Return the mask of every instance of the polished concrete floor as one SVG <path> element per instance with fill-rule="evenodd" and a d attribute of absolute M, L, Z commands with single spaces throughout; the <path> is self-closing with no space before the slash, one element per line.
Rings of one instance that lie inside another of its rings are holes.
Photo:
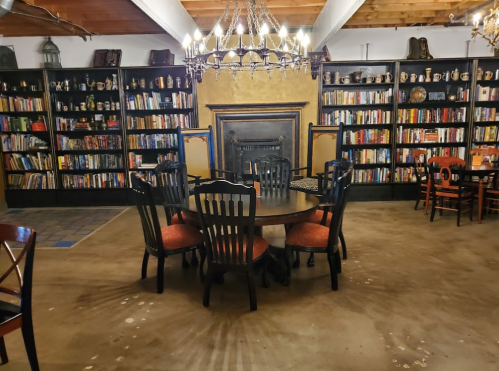
<path fill-rule="evenodd" d="M 331 292 L 328 267 L 325 257 L 318 256 L 316 268 L 308 268 L 304 265 L 293 273 L 291 287 L 284 287 L 274 282 L 270 289 L 258 288 L 258 311 L 250 312 L 245 280 L 236 274 L 227 275 L 225 284 L 212 289 L 211 307 L 204 308 L 201 301 L 202 289 L 195 269 L 181 269 L 180 258 L 167 259 L 165 292 L 161 295 L 155 293 L 154 259 L 149 268 L 149 279 L 140 281 L 140 268 L 143 251 L 143 238 L 137 211 L 131 209 L 72 249 L 39 249 L 35 255 L 34 324 L 41 371 L 93 371 L 177 370 L 182 371 L 282 370 L 377 371 L 426 368 L 431 371 L 498 371 L 499 364 L 499 216 L 493 216 L 480 225 L 464 218 L 462 227 L 455 227 L 455 214 L 449 213 L 431 223 L 422 211 L 412 211 L 412 202 L 352 203 L 347 206 L 344 228 L 350 255 L 344 262 L 339 291 Z M 29 370 L 20 330 L 5 337 L 11 363 L 0 367 L 0 371 Z M 265 230 L 266 235 L 283 234 L 280 229 Z"/>

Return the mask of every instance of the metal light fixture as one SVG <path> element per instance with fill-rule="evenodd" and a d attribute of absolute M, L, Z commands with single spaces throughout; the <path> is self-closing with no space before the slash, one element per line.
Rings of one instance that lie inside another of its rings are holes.
<path fill-rule="evenodd" d="M 312 53 L 308 50 L 310 42 L 310 37 L 301 30 L 291 40 L 285 26 L 281 26 L 272 14 L 263 0 L 229 0 L 215 27 L 204 37 L 198 29 L 194 33 L 194 41 L 188 33 L 182 43 L 185 50 L 185 62 L 188 73 L 200 83 L 204 73 L 210 68 L 214 69 L 217 75 L 223 70 L 231 71 L 234 79 L 238 71 L 248 71 L 253 75 L 257 71 L 264 71 L 268 73 L 270 79 L 272 70 L 279 70 L 286 75 L 287 70 L 292 70 L 298 73 L 302 69 L 307 70 L 307 65 L 311 65 L 313 79 L 317 78 L 323 52 Z M 240 21 L 240 16 L 243 9 L 247 11 L 247 28 L 249 39 L 247 46 L 243 41 L 244 28 Z M 235 5 L 227 32 L 222 29 L 221 22 L 228 19 L 233 1 Z M 278 35 L 280 40 L 277 44 L 269 35 L 271 27 Z M 214 50 L 208 50 L 208 43 L 212 37 L 215 37 L 215 46 Z M 237 35 L 233 43 L 229 45 L 233 35 Z"/>
<path fill-rule="evenodd" d="M 499 38 L 499 10 L 494 1 L 494 8 L 490 9 L 488 15 L 483 18 L 483 27 L 481 33 L 479 30 L 481 15 L 478 13 L 474 15 L 473 22 L 472 37 L 475 38 L 479 36 L 488 41 L 489 45 L 494 49 L 498 48 Z"/>
<path fill-rule="evenodd" d="M 14 0 L 0 0 L 0 17 L 2 17 L 6 14 L 11 11 Z"/>
<path fill-rule="evenodd" d="M 52 41 L 51 37 L 48 37 L 42 48 L 43 57 L 44 61 L 44 67 L 52 69 L 53 68 L 61 68 L 60 50 Z"/>

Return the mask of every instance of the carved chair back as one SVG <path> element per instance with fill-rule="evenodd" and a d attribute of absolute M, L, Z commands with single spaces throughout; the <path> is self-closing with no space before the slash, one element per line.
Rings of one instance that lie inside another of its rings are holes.
<path fill-rule="evenodd" d="M 177 213 L 180 223 L 183 223 L 181 212 L 181 207 L 189 196 L 189 193 L 186 164 L 167 160 L 157 166 L 155 170 L 157 175 L 158 185 L 161 190 L 163 198 L 163 203 L 167 220 L 167 224 L 171 226 L 171 218 Z"/>
<path fill-rule="evenodd" d="M 220 180 L 207 184 L 202 184 L 194 189 L 196 205 L 205 240 L 208 264 L 216 264 L 223 265 L 232 269 L 251 267 L 253 260 L 253 247 L 254 227 L 256 211 L 256 192 L 255 188 Z M 246 249 L 242 248 L 246 243 Z"/>
<path fill-rule="evenodd" d="M 439 167 L 431 166 L 430 169 L 432 177 L 432 183 L 435 188 L 445 188 L 453 190 L 457 190 L 460 189 L 462 180 L 462 170 L 465 165 L 466 167 L 466 162 L 460 158 L 454 157 L 449 157 L 433 156 L 428 161 L 428 165 L 435 164 L 439 165 Z M 451 183 L 453 174 L 457 174 L 458 178 L 457 186 L 455 183 Z M 439 174 L 440 184 L 435 184 L 434 178 L 437 173 Z M 452 171 L 450 167 L 454 165 L 454 169 L 457 167 L 456 171 Z"/>
<path fill-rule="evenodd" d="M 339 235 L 343 218 L 344 211 L 346 207 L 349 192 L 352 178 L 352 168 L 349 168 L 342 176 L 338 178 L 334 187 L 332 187 L 334 190 L 334 197 L 335 203 L 333 209 L 333 214 L 330 226 L 329 234 L 328 239 L 328 248 L 333 249 L 330 253 L 334 253 L 337 248 Z"/>
<path fill-rule="evenodd" d="M 290 161 L 286 158 L 271 154 L 266 156 L 261 157 L 251 160 L 251 165 L 253 177 L 253 181 L 260 181 L 261 193 L 276 190 L 286 190 L 289 188 L 290 176 Z"/>
<path fill-rule="evenodd" d="M 419 183 L 426 179 L 428 177 L 427 158 L 427 151 L 425 150 L 421 150 L 417 149 L 413 151 L 414 162 L 415 164 L 415 173 L 417 180 Z"/>

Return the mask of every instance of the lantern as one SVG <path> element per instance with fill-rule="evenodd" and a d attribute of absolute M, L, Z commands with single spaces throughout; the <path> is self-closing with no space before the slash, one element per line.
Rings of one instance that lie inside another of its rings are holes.
<path fill-rule="evenodd" d="M 44 68 L 61 68 L 60 55 L 60 51 L 58 47 L 53 43 L 51 37 L 48 37 L 46 42 L 44 44 L 42 50 L 44 61 Z"/>

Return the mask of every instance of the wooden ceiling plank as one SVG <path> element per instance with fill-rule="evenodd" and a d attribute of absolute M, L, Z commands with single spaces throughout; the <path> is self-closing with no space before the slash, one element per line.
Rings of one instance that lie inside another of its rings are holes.
<path fill-rule="evenodd" d="M 270 9 L 282 7 L 286 8 L 293 7 L 301 8 L 304 7 L 322 7 L 326 1 L 322 0 L 317 0 L 313 1 L 305 0 L 267 0 L 266 3 L 267 7 Z M 217 9 L 222 10 L 226 8 L 227 4 L 227 0 L 218 0 L 214 1 L 190 2 L 182 2 L 187 11 L 193 10 L 208 9 Z M 232 5 L 230 9 L 235 9 Z"/>
<path fill-rule="evenodd" d="M 272 15 L 286 14 L 290 15 L 309 14 L 319 14 L 322 8 L 320 7 L 313 7 L 297 8 L 292 7 L 288 8 L 276 8 L 272 10 Z M 189 13 L 192 17 L 214 17 L 218 18 L 221 14 L 220 10 L 216 9 L 207 9 L 205 10 L 190 10 Z M 241 15 L 246 16 L 248 11 L 245 9 L 241 11 Z"/>

